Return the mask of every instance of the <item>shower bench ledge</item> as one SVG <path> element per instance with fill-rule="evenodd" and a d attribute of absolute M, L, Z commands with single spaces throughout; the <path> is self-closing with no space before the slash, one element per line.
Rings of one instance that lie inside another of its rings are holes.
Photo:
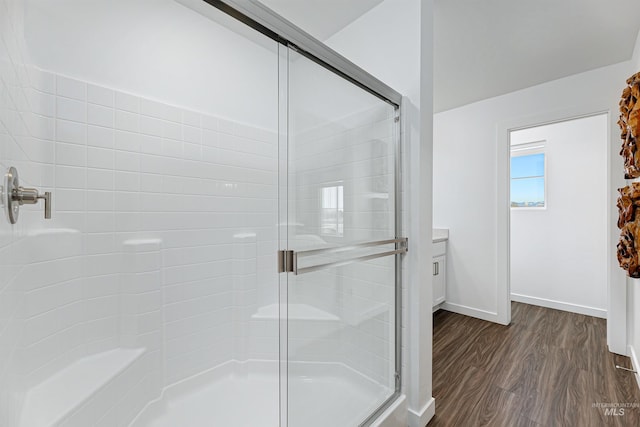
<path fill-rule="evenodd" d="M 339 318 L 333 314 L 307 304 L 289 304 L 288 309 L 288 319 L 293 320 L 331 321 L 339 321 Z M 271 304 L 259 308 L 256 313 L 251 316 L 253 320 L 261 320 L 266 319 L 271 320 L 275 320 L 279 319 L 279 304 Z"/>
<path fill-rule="evenodd" d="M 22 421 L 20 425 L 24 427 L 34 427 L 55 426 L 63 424 L 86 404 L 92 396 L 123 373 L 145 352 L 145 348 L 135 348 L 133 349 L 116 349 L 88 356 L 78 360 L 32 388 L 26 393 L 25 402 L 22 413 Z"/>
<path fill-rule="evenodd" d="M 346 298 L 346 305 L 351 309 L 345 312 L 342 321 L 351 325 L 357 325 L 376 316 L 389 312 L 389 308 L 388 304 L 372 302 L 368 302 L 359 298 Z M 341 321 L 340 317 L 308 304 L 294 303 L 289 305 L 287 312 L 289 321 L 324 321 L 337 322 Z M 279 320 L 279 304 L 271 304 L 260 308 L 250 317 L 254 320 Z"/>

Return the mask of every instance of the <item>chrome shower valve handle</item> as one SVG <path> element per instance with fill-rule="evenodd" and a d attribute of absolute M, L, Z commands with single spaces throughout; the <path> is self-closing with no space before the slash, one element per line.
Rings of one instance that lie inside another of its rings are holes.
<path fill-rule="evenodd" d="M 34 188 L 27 188 L 19 186 L 19 180 L 17 171 L 14 167 L 10 167 L 6 175 L 6 202 L 9 220 L 13 225 L 18 221 L 19 213 L 19 207 L 26 204 L 36 204 L 40 198 L 44 200 L 44 215 L 45 219 L 51 219 L 51 192 L 47 192 L 40 194 L 38 190 Z"/>
<path fill-rule="evenodd" d="M 17 189 L 13 189 L 12 200 L 17 201 L 19 205 L 30 204 L 36 204 L 38 201 L 38 199 L 43 199 L 45 203 L 45 213 L 44 215 L 46 219 L 51 219 L 51 192 L 46 192 L 40 195 L 37 189 L 31 188 L 18 187 Z"/>

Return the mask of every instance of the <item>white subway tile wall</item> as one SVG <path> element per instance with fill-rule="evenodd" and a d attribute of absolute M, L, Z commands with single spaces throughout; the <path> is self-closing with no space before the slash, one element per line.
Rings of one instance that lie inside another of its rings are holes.
<path fill-rule="evenodd" d="M 184 109 L 25 66 L 18 39 L 19 10 L 12 1 L 0 0 L 2 39 L 0 50 L 0 168 L 18 167 L 22 184 L 53 192 L 53 220 L 43 220 L 42 205 L 22 206 L 19 224 L 12 226 L 2 220 L 0 298 L 0 425 L 17 425 L 28 391 L 87 356 L 123 348 L 145 348 L 144 356 L 131 364 L 101 392 L 65 416 L 60 425 L 94 424 L 98 415 L 105 426 L 125 425 L 151 400 L 158 397 L 163 387 L 228 361 L 278 357 L 277 322 L 250 332 L 249 319 L 259 306 L 277 303 L 277 278 L 273 260 L 277 249 L 277 133 Z"/>
<path fill-rule="evenodd" d="M 24 328 L 21 319 L 27 311 L 35 314 L 48 304 L 42 294 L 27 305 L 24 301 L 24 289 L 31 287 L 34 281 L 32 276 L 24 272 L 24 266 L 30 261 L 24 239 L 25 229 L 21 227 L 10 227 L 5 220 L 0 227 L 0 256 L 2 260 L 0 264 L 0 378 L 0 425 L 18 425 L 23 398 L 22 392 L 23 386 L 20 368 L 20 343 L 24 336 L 36 340 L 42 335 L 36 328 Z M 12 1 L 0 0 L 0 166 L 4 170 L 8 165 L 5 160 L 12 159 L 18 164 L 24 165 L 29 154 L 35 158 L 42 157 L 38 143 L 34 142 L 31 132 L 27 132 L 27 122 L 33 129 L 33 133 L 41 137 L 52 135 L 51 117 L 37 116 L 26 108 L 33 93 L 28 92 L 27 77 L 23 65 L 21 39 L 16 36 L 22 32 L 22 22 L 21 9 Z M 37 110 L 50 115 L 55 104 L 49 96 L 45 101 L 32 103 Z M 41 185 L 45 170 L 36 172 L 37 168 L 30 167 L 31 183 Z M 45 253 L 34 253 L 34 270 L 40 270 Z M 24 288 L 20 288 L 17 280 L 20 276 L 25 277 Z M 43 117 L 42 121 L 35 118 Z"/>

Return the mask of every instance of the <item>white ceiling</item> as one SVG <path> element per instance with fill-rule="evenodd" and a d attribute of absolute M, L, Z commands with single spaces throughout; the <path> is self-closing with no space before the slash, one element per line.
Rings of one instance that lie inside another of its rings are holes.
<path fill-rule="evenodd" d="M 321 41 L 325 40 L 352 22 L 383 1 L 384 0 L 258 0 L 283 17 Z"/>
<path fill-rule="evenodd" d="M 567 76 L 630 59 L 640 24 L 640 0 L 435 0 L 434 17 L 434 108 L 436 112 L 446 110 Z M 326 39 L 383 1 L 380 0 L 260 0 L 266 5 L 320 40 Z"/>
<path fill-rule="evenodd" d="M 585 71 L 631 59 L 636 37 L 640 28 L 640 0 L 435 0 L 434 25 L 434 111 L 442 111 Z"/>

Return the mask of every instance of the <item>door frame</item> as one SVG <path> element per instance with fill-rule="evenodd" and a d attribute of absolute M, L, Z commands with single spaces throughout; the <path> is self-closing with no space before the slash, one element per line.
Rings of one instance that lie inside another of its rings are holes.
<path fill-rule="evenodd" d="M 615 215 L 615 194 L 612 190 L 613 183 L 618 183 L 617 175 L 622 175 L 622 171 L 614 170 L 617 163 L 614 159 L 612 142 L 618 131 L 613 127 L 614 123 L 612 109 L 603 108 L 599 105 L 583 105 L 571 108 L 552 111 L 524 117 L 498 123 L 496 127 L 497 137 L 497 203 L 496 207 L 497 249 L 497 298 L 497 322 L 507 326 L 511 321 L 510 246 L 510 191 L 509 187 L 510 169 L 510 133 L 517 130 L 603 114 L 607 115 L 606 165 L 607 169 L 606 177 L 607 199 L 609 206 L 606 211 L 607 237 L 607 342 L 611 352 L 627 355 L 627 317 L 626 310 L 627 302 L 626 287 L 621 270 L 614 267 L 616 257 L 615 244 L 617 236 L 613 222 Z"/>

